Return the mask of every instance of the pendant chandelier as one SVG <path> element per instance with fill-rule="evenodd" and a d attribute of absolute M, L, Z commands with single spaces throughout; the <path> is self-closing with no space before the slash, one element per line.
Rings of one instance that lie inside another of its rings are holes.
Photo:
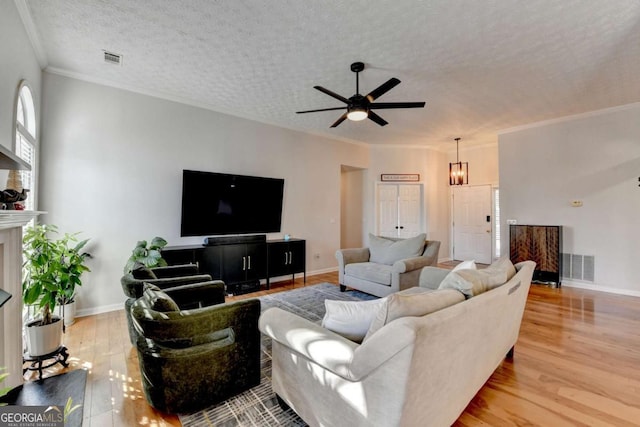
<path fill-rule="evenodd" d="M 468 162 L 459 162 L 459 142 L 461 138 L 457 137 L 459 138 L 455 138 L 456 144 L 456 163 L 449 163 L 449 185 L 459 185 L 468 184 Z"/>

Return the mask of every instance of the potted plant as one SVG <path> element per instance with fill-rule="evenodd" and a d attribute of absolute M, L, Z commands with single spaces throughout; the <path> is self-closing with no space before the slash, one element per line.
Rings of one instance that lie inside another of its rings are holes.
<path fill-rule="evenodd" d="M 59 276 L 57 302 L 60 308 L 59 313 L 63 317 L 65 327 L 73 324 L 75 320 L 75 298 L 76 286 L 82 286 L 81 275 L 85 272 L 91 271 L 85 264 L 85 259 L 92 256 L 83 250 L 89 239 L 86 239 L 79 242 L 76 237 L 78 233 L 73 234 L 65 234 L 61 239 L 57 240 L 58 248 L 60 252 L 60 261 L 61 273 Z"/>
<path fill-rule="evenodd" d="M 57 349 L 61 344 L 62 323 L 60 317 L 53 314 L 56 306 L 60 300 L 65 301 L 74 297 L 75 287 L 81 285 L 80 277 L 82 273 L 90 269 L 83 263 L 88 254 L 81 252 L 88 240 L 84 240 L 71 247 L 69 245 L 76 242 L 75 235 L 65 234 L 63 238 L 56 240 L 49 237 L 58 232 L 57 227 L 53 225 L 37 225 L 26 229 L 23 241 L 23 256 L 24 254 L 22 293 L 24 305 L 37 307 L 40 314 L 36 319 L 28 321 L 26 325 L 27 333 L 27 346 L 30 356 L 38 356 L 51 353 Z"/>
<path fill-rule="evenodd" d="M 161 249 L 167 245 L 167 241 L 160 237 L 154 237 L 149 244 L 146 240 L 138 241 L 134 249 L 124 268 L 124 273 L 127 274 L 132 271 L 136 263 L 140 263 L 149 268 L 159 266 L 167 266 L 167 262 L 162 258 Z"/>

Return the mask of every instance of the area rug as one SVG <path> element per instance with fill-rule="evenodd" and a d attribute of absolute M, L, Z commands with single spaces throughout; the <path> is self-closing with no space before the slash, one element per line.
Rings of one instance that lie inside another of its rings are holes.
<path fill-rule="evenodd" d="M 84 399 L 87 376 L 87 372 L 81 369 L 77 369 L 69 372 L 35 381 L 29 382 L 17 387 L 8 393 L 4 401 L 11 405 L 32 406 L 45 406 L 54 405 L 64 407 L 70 397 L 73 403 L 72 406 L 80 405 L 78 409 L 74 410 L 68 417 L 65 423 L 65 427 L 78 427 L 82 426 Z M 15 425 L 24 425 L 18 423 Z"/>
<path fill-rule="evenodd" d="M 261 371 L 261 381 L 259 385 L 230 399 L 202 411 L 187 415 L 178 415 L 183 427 L 214 426 L 218 427 L 245 426 L 307 426 L 292 410 L 283 411 L 278 404 L 274 393 L 271 387 L 271 339 L 263 335 L 262 340 Z M 324 303 L 325 299 L 350 301 L 375 299 L 376 297 L 354 290 L 340 292 L 339 287 L 328 283 L 310 286 L 260 297 L 262 311 L 272 307 L 277 307 L 296 314 L 314 322 L 320 322 L 325 313 Z"/>

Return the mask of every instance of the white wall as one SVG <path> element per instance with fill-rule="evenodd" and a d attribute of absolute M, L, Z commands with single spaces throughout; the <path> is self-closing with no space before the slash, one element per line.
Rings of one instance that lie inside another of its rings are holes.
<path fill-rule="evenodd" d="M 202 243 L 201 237 L 180 238 L 180 210 L 182 169 L 188 169 L 285 178 L 285 192 L 282 232 L 307 240 L 307 272 L 335 268 L 335 250 L 340 246 L 340 186 L 341 164 L 367 168 L 368 147 L 330 140 L 164 100 L 50 74 L 43 73 L 43 126 L 41 157 L 40 208 L 49 212 L 42 220 L 59 225 L 64 232 L 82 231 L 82 237 L 91 237 L 92 271 L 85 276 L 78 303 L 81 313 L 120 306 L 124 298 L 119 282 L 124 264 L 137 240 L 163 236 L 171 245 Z"/>
<path fill-rule="evenodd" d="M 640 271 L 636 263 L 640 257 L 640 190 L 638 178 L 640 174 L 640 103 L 501 134 L 499 140 L 501 210 L 503 219 L 515 219 L 521 224 L 564 225 L 563 252 L 595 256 L 595 288 L 612 290 L 640 296 Z M 571 200 L 582 200 L 583 207 L 571 207 Z M 506 224 L 502 229 L 503 236 L 509 236 Z M 504 245 L 503 253 L 509 248 Z"/>
<path fill-rule="evenodd" d="M 448 162 L 446 153 L 422 147 L 408 147 L 372 146 L 370 150 L 370 167 L 368 171 L 368 189 L 365 193 L 365 225 L 367 232 L 375 233 L 375 183 L 380 181 L 381 174 L 398 174 L 403 173 L 420 174 L 420 178 L 424 185 L 424 196 L 425 230 L 428 239 L 441 241 L 441 246 L 439 254 L 440 259 L 446 258 L 449 253 L 449 210 Z"/>
<path fill-rule="evenodd" d="M 40 118 L 41 72 L 27 35 L 22 25 L 20 17 L 12 1 L 0 1 L 0 58 L 2 58 L 0 68 L 0 144 L 13 150 L 15 134 L 15 104 L 18 86 L 23 79 L 27 80 L 34 94 L 36 118 Z M 21 369 L 22 352 L 21 335 L 15 331 L 20 328 L 21 318 L 15 316 L 21 312 L 22 300 L 19 292 L 21 288 L 19 272 L 7 272 L 13 262 L 20 264 L 19 235 L 12 231 L 13 239 L 17 240 L 12 244 L 2 241 L 0 268 L 5 271 L 0 273 L 0 278 L 3 278 L 0 287 L 11 290 L 13 296 L 0 310 L 0 366 L 8 366 L 10 376 L 2 386 L 12 387 L 22 383 Z M 0 189 L 4 189 L 8 172 L 0 169 Z M 4 282 L 9 277 L 14 278 L 13 284 Z"/>

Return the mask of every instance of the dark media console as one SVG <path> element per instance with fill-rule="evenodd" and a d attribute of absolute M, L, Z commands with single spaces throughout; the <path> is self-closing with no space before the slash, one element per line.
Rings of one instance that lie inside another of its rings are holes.
<path fill-rule="evenodd" d="M 208 274 L 214 278 L 224 281 L 230 294 L 240 294 L 260 290 L 260 279 L 266 279 L 266 287 L 270 289 L 270 278 L 291 274 L 294 278 L 296 273 L 303 273 L 306 283 L 306 271 L 305 267 L 306 251 L 306 241 L 301 239 L 279 240 L 266 240 L 266 235 L 248 235 L 246 236 L 226 236 L 205 238 L 203 245 L 172 246 L 163 248 L 162 255 L 169 265 L 185 263 L 197 263 L 201 273 Z"/>

